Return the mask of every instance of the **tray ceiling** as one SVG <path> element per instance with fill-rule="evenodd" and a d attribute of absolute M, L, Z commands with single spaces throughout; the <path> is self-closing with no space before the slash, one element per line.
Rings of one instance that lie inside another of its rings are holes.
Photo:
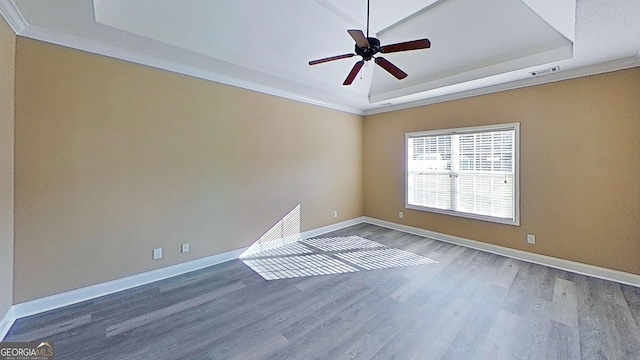
<path fill-rule="evenodd" d="M 385 111 L 635 66 L 640 65 L 640 2 L 633 0 L 596 1 L 592 0 L 443 0 L 437 1 L 399 0 L 395 1 L 371 0 L 370 35 L 379 38 L 383 45 L 427 37 L 432 43 L 431 49 L 389 54 L 384 56 L 410 75 L 405 80 L 398 80 L 370 61 L 351 86 L 343 86 L 342 82 L 358 57 L 312 66 L 306 64 L 309 60 L 352 52 L 354 44 L 346 29 L 366 29 L 366 1 L 362 0 L 92 0 L 0 0 L 0 10 L 19 35 L 30 37 L 224 83 L 351 112 L 363 114 Z M 559 67 L 560 71 L 543 74 L 553 67 Z M 533 70 L 544 75 L 531 76 Z"/>

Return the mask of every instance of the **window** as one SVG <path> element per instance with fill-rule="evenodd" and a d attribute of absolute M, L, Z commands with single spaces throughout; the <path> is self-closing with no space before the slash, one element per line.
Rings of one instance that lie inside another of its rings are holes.
<path fill-rule="evenodd" d="M 514 225 L 519 225 L 519 123 L 410 133 L 406 133 L 406 207 L 408 208 Z"/>

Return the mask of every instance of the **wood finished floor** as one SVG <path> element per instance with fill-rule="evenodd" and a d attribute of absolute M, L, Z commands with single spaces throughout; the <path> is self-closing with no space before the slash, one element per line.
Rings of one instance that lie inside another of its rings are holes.
<path fill-rule="evenodd" d="M 238 260 L 104 297 L 18 320 L 3 341 L 53 341 L 57 359 L 455 359 L 640 359 L 640 289 L 507 258 L 362 223 L 321 237 L 354 235 L 426 257 L 437 262 L 422 265 L 267 281 Z"/>

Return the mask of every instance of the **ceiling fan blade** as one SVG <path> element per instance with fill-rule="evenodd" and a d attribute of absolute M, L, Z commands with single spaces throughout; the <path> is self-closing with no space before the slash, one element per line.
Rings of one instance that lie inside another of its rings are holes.
<path fill-rule="evenodd" d="M 431 44 L 427 38 L 423 39 L 405 42 L 399 43 L 383 46 L 379 49 L 381 53 L 389 53 L 413 50 L 430 48 Z"/>
<path fill-rule="evenodd" d="M 407 74 L 405 73 L 397 67 L 387 60 L 381 57 L 377 57 L 374 62 L 383 68 L 391 74 L 398 79 L 403 79 L 407 77 Z"/>
<path fill-rule="evenodd" d="M 311 61 L 309 61 L 309 65 L 314 65 L 331 61 L 343 59 L 348 58 L 355 56 L 355 54 L 351 53 L 352 54 L 347 54 L 330 57 L 325 58 Z"/>
<path fill-rule="evenodd" d="M 352 29 L 351 30 L 347 30 L 348 32 L 355 41 L 359 48 L 368 48 L 371 46 L 370 45 L 362 30 Z"/>
<path fill-rule="evenodd" d="M 361 61 L 356 62 L 354 66 L 348 75 L 343 84 L 344 85 L 350 85 L 353 81 L 357 75 L 364 64 L 364 60 L 359 60 Z"/>

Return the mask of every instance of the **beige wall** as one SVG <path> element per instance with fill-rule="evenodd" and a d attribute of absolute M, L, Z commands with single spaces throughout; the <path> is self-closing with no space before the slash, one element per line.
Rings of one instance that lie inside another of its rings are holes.
<path fill-rule="evenodd" d="M 302 205 L 302 230 L 310 229 L 363 215 L 518 249 L 640 274 L 640 185 L 640 101 L 640 68 L 372 116 L 363 118 L 18 37 L 16 50 L 15 127 L 15 263 L 14 302 L 17 303 L 250 245 L 298 203 Z M 497 123 L 521 122 L 521 227 L 507 226 L 404 209 L 403 158 L 404 132 Z M 10 117 L 1 126 L 12 125 L 12 87 L 3 83 L 2 98 Z M 151 248 L 164 247 L 165 258 L 156 262 L 150 259 Z M 8 30 L 0 34 L 11 50 L 16 41 Z M 536 234 L 538 245 L 525 244 L 525 233 Z M 3 266 L 11 270 L 11 260 L 2 244 Z M 189 241 L 191 253 L 179 254 L 179 243 Z M 10 164 L 2 167 L 2 179 L 13 170 Z M 338 220 L 332 217 L 333 209 L 341 212 Z M 397 211 L 405 211 L 405 219 L 398 219 Z M 0 204 L 10 207 L 11 196 Z"/>
<path fill-rule="evenodd" d="M 508 247 L 619 270 L 640 275 L 640 67 L 629 70 L 477 97 L 367 117 L 364 124 L 364 183 L 365 215 L 376 218 Z M 404 136 L 406 132 L 509 122 L 519 122 L 521 126 L 521 227 L 516 227 L 404 209 Z M 527 232 L 537 236 L 537 245 L 527 245 L 525 239 Z M 398 211 L 404 211 L 404 219 L 398 219 Z"/>
<path fill-rule="evenodd" d="M 13 282 L 13 255 L 14 251 L 13 238 L 13 223 L 14 215 L 13 211 L 14 181 L 14 72 L 16 36 L 0 15 L 0 321 L 12 304 Z"/>
<path fill-rule="evenodd" d="M 23 38 L 18 38 L 16 64 L 16 184 L 15 287 L 14 299 L 16 303 L 247 246 L 256 240 L 298 203 L 302 205 L 302 231 L 362 216 L 362 117 L 269 96 Z M 164 247 L 164 259 L 151 261 L 151 251 L 155 247 Z M 179 254 L 179 246 L 183 242 L 191 243 L 191 253 Z M 333 219 L 333 210 L 339 210 L 339 218 Z"/>

